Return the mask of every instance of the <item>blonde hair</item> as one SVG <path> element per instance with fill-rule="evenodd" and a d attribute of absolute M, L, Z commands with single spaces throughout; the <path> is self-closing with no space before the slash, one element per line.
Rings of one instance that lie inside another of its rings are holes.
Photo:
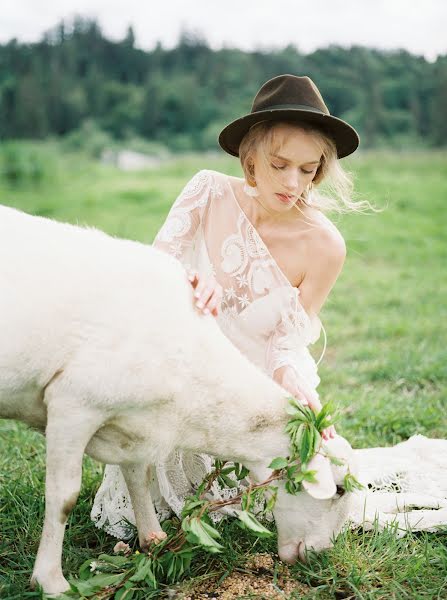
<path fill-rule="evenodd" d="M 243 138 L 239 148 L 239 157 L 246 180 L 250 185 L 255 185 L 254 162 L 254 155 L 261 159 L 267 169 L 271 171 L 270 155 L 278 151 L 280 146 L 275 135 L 278 125 L 287 125 L 306 132 L 312 134 L 321 151 L 321 161 L 312 182 L 313 186 L 312 195 L 312 207 L 324 212 L 335 211 L 339 213 L 374 211 L 379 213 L 381 209 L 376 209 L 366 200 L 353 201 L 353 176 L 341 166 L 334 141 L 320 129 L 306 122 L 299 123 L 286 121 L 261 121 L 250 128 L 249 132 Z M 324 193 L 315 187 L 324 181 L 326 189 Z M 308 194 L 306 190 L 301 197 L 301 201 L 306 204 Z M 295 206 L 299 210 L 298 202 Z M 276 178 L 273 172 L 271 177 Z"/>

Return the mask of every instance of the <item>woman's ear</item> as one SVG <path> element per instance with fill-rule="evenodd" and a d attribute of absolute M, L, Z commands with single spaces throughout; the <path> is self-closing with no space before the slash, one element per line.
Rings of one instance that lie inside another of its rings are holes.
<path fill-rule="evenodd" d="M 337 491 L 330 460 L 321 454 L 316 454 L 309 462 L 306 469 L 316 471 L 315 476 L 316 482 L 314 483 L 304 480 L 302 483 L 304 490 L 311 496 L 317 499 L 330 499 L 336 495 Z"/>

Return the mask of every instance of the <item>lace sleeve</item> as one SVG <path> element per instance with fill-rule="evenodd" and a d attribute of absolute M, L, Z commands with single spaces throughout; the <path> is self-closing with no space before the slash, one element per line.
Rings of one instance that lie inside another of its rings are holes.
<path fill-rule="evenodd" d="M 204 208 L 209 200 L 211 188 L 211 172 L 202 169 L 186 185 L 175 201 L 163 225 L 156 236 L 153 243 L 155 247 L 172 255 L 179 260 L 187 268 L 191 267 L 195 246 L 195 242 L 203 217 Z"/>
<path fill-rule="evenodd" d="M 309 351 L 308 346 L 319 339 L 321 329 L 325 332 L 321 322 L 317 316 L 311 319 L 298 300 L 299 290 L 294 287 L 294 297 L 290 299 L 290 305 L 282 311 L 281 320 L 269 338 L 266 361 L 269 374 L 273 377 L 276 370 L 284 366 L 289 366 L 294 369 L 298 379 L 302 379 L 314 389 L 319 385 L 320 379 L 318 375 L 317 366 L 324 354 L 324 350 L 317 364 Z"/>

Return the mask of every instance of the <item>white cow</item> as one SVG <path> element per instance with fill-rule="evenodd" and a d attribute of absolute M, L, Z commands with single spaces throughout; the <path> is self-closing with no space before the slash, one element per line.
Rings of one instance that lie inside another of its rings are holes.
<path fill-rule="evenodd" d="M 61 569 L 62 544 L 66 520 L 77 499 L 80 488 L 83 452 L 105 463 L 120 464 L 132 500 L 141 546 L 147 545 L 149 533 L 160 529 L 148 490 L 150 465 L 168 456 L 174 448 L 205 453 L 243 463 L 258 482 L 269 476 L 271 458 L 288 455 L 288 439 L 285 433 L 287 393 L 249 361 L 224 337 L 213 317 L 200 316 L 193 307 L 192 290 L 181 264 L 170 256 L 141 243 L 113 238 L 101 232 L 33 216 L 0 206 L 0 417 L 18 419 L 47 432 L 46 502 L 44 527 L 32 578 L 49 594 L 61 593 L 69 587 Z M 319 550 L 330 546 L 332 537 L 341 529 L 349 511 L 349 493 L 340 499 L 335 494 L 335 483 L 340 484 L 345 470 L 334 467 L 328 500 L 317 500 L 304 492 L 296 496 L 288 495 L 281 484 L 274 514 L 278 531 L 280 558 L 292 562 L 306 546 Z M 352 460 L 352 450 L 345 440 L 338 436 L 326 444 L 333 454 Z"/>

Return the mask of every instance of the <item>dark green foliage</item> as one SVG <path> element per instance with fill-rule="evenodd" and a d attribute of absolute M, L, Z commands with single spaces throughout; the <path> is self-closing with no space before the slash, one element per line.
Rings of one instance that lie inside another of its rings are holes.
<path fill-rule="evenodd" d="M 312 77 L 319 87 L 332 113 L 351 122 L 360 131 L 363 147 L 394 144 L 398 148 L 412 143 L 427 146 L 445 146 L 447 137 L 444 114 L 447 103 L 447 56 L 441 56 L 433 63 L 402 50 L 382 51 L 357 46 L 347 49 L 333 45 L 305 55 L 292 45 L 280 50 L 247 52 L 229 48 L 213 51 L 200 37 L 183 32 L 175 49 L 164 49 L 159 45 L 148 53 L 135 47 L 133 31 L 129 29 L 123 42 L 114 42 L 105 38 L 96 22 L 78 17 L 71 23 L 62 23 L 46 34 L 39 43 L 23 44 L 12 41 L 0 47 L 0 138 L 41 138 L 51 135 L 64 135 L 82 129 L 85 120 L 95 121 L 97 130 L 121 140 L 137 135 L 160 142 L 176 150 L 217 148 L 217 134 L 223 125 L 249 111 L 254 94 L 263 82 L 276 75 L 287 72 Z"/>

